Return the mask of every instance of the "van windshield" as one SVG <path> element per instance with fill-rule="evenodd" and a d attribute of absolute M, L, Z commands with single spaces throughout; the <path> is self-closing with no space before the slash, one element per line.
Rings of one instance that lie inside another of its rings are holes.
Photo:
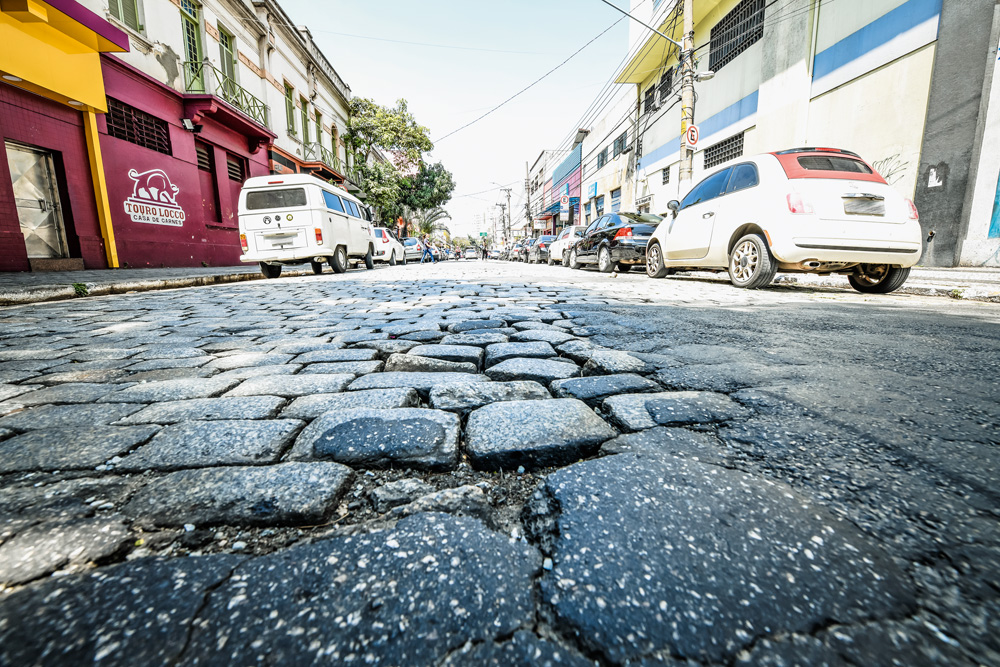
<path fill-rule="evenodd" d="M 304 188 L 287 188 L 271 190 L 255 191 L 248 192 L 246 198 L 246 206 L 248 210 L 258 210 L 307 206 L 307 200 Z"/>

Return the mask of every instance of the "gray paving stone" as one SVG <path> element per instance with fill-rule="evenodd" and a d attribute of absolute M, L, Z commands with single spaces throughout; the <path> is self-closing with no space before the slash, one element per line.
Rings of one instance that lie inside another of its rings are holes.
<path fill-rule="evenodd" d="M 397 353 L 404 353 L 421 344 L 416 341 L 411 341 L 396 339 L 381 341 L 367 341 L 356 343 L 354 348 L 368 348 L 374 350 L 381 356 Z"/>
<path fill-rule="evenodd" d="M 158 370 L 131 373 L 121 378 L 123 382 L 139 383 L 152 382 L 158 382 L 168 380 L 188 379 L 208 377 L 213 375 L 214 369 L 192 368 L 171 368 Z M 222 378 L 225 374 L 216 374 L 214 378 Z M 276 366 L 268 368 L 284 368 Z"/>
<path fill-rule="evenodd" d="M 412 388 L 393 388 L 350 392 L 335 394 L 321 394 L 300 397 L 291 402 L 281 413 L 282 418 L 314 419 L 329 411 L 355 408 L 388 409 L 410 407 L 417 407 L 420 401 L 419 394 Z"/>
<path fill-rule="evenodd" d="M 546 358 L 555 357 L 556 353 L 550 343 L 540 341 L 530 342 L 498 343 L 486 346 L 485 364 L 487 368 L 509 359 L 518 358 Z"/>
<path fill-rule="evenodd" d="M 84 383 L 109 383 L 119 381 L 127 375 L 128 371 L 121 369 L 112 369 L 98 370 L 84 370 L 56 372 L 38 376 L 32 379 L 32 383 L 43 384 Z"/>
<path fill-rule="evenodd" d="M 562 666 L 569 667 L 594 667 L 597 663 L 587 659 L 575 652 L 551 641 L 543 639 L 528 631 L 522 630 L 515 633 L 512 638 L 501 643 L 485 642 L 476 644 L 468 643 L 458 650 L 450 654 L 440 667 L 463 667 L 469 665 L 484 665 L 512 667 L 530 667 L 537 665 L 548 667 Z"/>
<path fill-rule="evenodd" d="M 530 330 L 539 330 L 560 331 L 565 333 L 564 329 L 559 328 L 554 325 L 539 321 L 521 321 L 513 324 L 513 328 L 520 332 Z"/>
<path fill-rule="evenodd" d="M 118 425 L 141 424 L 168 424 L 189 421 L 206 420 L 255 419 L 266 419 L 275 417 L 280 409 L 285 403 L 285 399 L 274 396 L 253 396 L 251 397 L 233 397 L 194 399 L 178 401 L 170 401 L 151 405 L 117 422 Z"/>
<path fill-rule="evenodd" d="M 201 357 L 159 358 L 142 361 L 128 365 L 126 369 L 130 372 L 136 372 L 156 370 L 183 368 L 195 368 L 203 366 L 209 363 L 213 358 L 206 356 Z"/>
<path fill-rule="evenodd" d="M 790 487 L 766 478 L 687 459 L 623 454 L 580 463 L 550 474 L 525 511 L 529 532 L 550 544 L 554 568 L 541 576 L 541 596 L 568 631 L 608 664 L 625 664 L 655 653 L 686 657 L 701 663 L 728 663 L 763 636 L 779 636 L 794 632 L 809 632 L 833 619 L 847 627 L 865 618 L 906 617 L 914 608 L 910 582 L 887 556 L 852 525 L 837 518 Z"/>
<path fill-rule="evenodd" d="M 487 526 L 494 527 L 494 513 L 487 496 L 482 489 L 474 485 L 464 485 L 459 487 L 445 489 L 424 495 L 405 505 L 394 508 L 390 513 L 391 517 L 404 517 L 419 513 L 436 512 L 453 515 L 470 517 L 482 520 Z"/>
<path fill-rule="evenodd" d="M 366 361 L 375 360 L 378 356 L 375 350 L 367 349 L 352 348 L 348 349 L 342 349 L 324 350 L 308 352 L 298 355 L 295 359 L 296 363 L 310 364 L 318 362 L 322 363 L 335 362 Z"/>
<path fill-rule="evenodd" d="M 35 371 L 9 370 L 0 370 L 0 383 L 4 387 L 18 387 L 17 383 L 23 382 L 39 375 L 39 373 Z M 15 395 L 22 392 L 16 392 L 7 396 Z M 0 390 L 0 395 L 3 395 L 3 390 Z M 10 389 L 5 390 L 10 392 Z"/>
<path fill-rule="evenodd" d="M 395 507 L 408 504 L 420 497 L 434 491 L 434 487 L 416 478 L 408 478 L 385 484 L 373 490 L 370 497 L 375 511 L 381 514 Z"/>
<path fill-rule="evenodd" d="M 121 521 L 101 518 L 42 523 L 28 528 L 0 546 L 0 584 L 15 585 L 30 581 L 71 564 L 83 564 L 110 556 L 120 550 L 129 539 L 130 533 Z"/>
<path fill-rule="evenodd" d="M 5 401 L 12 398 L 38 390 L 45 389 L 44 385 L 26 385 L 0 384 L 0 401 Z"/>
<path fill-rule="evenodd" d="M 590 358 L 594 351 L 599 350 L 603 348 L 583 339 L 576 339 L 556 346 L 557 351 L 561 354 L 580 364 L 585 364 Z"/>
<path fill-rule="evenodd" d="M 461 373 L 394 372 L 390 373 L 374 373 L 360 377 L 348 386 L 349 391 L 392 388 L 413 388 L 425 396 L 435 387 L 473 382 L 489 382 L 490 378 L 486 376 Z"/>
<path fill-rule="evenodd" d="M 230 371 L 223 372 L 213 376 L 215 379 L 230 379 L 230 378 L 242 380 L 254 377 L 259 377 L 285 375 L 292 375 L 304 367 L 300 364 L 286 364 L 280 365 L 265 366 L 235 369 Z"/>
<path fill-rule="evenodd" d="M 276 345 L 272 351 L 276 353 L 289 354 L 301 354 L 309 352 L 317 352 L 335 350 L 345 347 L 343 342 L 326 342 L 325 339 L 322 340 L 313 341 L 315 342 L 294 340 Z"/>
<path fill-rule="evenodd" d="M 138 384 L 108 394 L 102 397 L 99 402 L 141 403 L 146 403 L 204 398 L 223 393 L 239 384 L 239 380 L 222 378 L 193 378 L 168 380 Z"/>
<path fill-rule="evenodd" d="M 150 482 L 136 493 L 122 511 L 141 525 L 176 526 L 191 524 L 198 526 L 220 525 L 267 526 L 321 523 L 329 511 L 349 485 L 354 473 L 347 466 L 325 461 L 284 463 L 268 466 L 211 468 L 173 472 Z"/>
<path fill-rule="evenodd" d="M 355 378 L 355 374 L 330 374 L 313 373 L 289 376 L 269 377 L 259 377 L 246 380 L 225 394 L 226 397 L 264 395 L 277 396 L 292 398 L 324 393 L 335 393 L 344 391 L 349 383 Z"/>
<path fill-rule="evenodd" d="M 485 347 L 492 344 L 505 343 L 509 340 L 507 336 L 495 330 L 482 330 L 456 334 L 449 334 L 441 339 L 441 344 L 446 345 L 455 345 Z"/>
<path fill-rule="evenodd" d="M 123 459 L 115 468 L 120 470 L 175 469 L 227 465 L 256 465 L 276 462 L 291 443 L 304 422 L 296 420 L 219 420 L 187 422 L 164 427 L 151 441 Z"/>
<path fill-rule="evenodd" d="M 507 326 L 506 321 L 502 320 L 489 319 L 469 320 L 455 323 L 448 326 L 448 331 L 454 334 L 478 330 L 493 329 L 502 328 Z"/>
<path fill-rule="evenodd" d="M 391 336 L 401 336 L 414 333 L 427 331 L 436 332 L 440 332 L 440 326 L 436 323 L 430 322 L 416 323 L 411 323 L 391 324 L 380 327 L 380 331 Z"/>
<path fill-rule="evenodd" d="M 121 385 L 105 383 L 67 383 L 40 389 L 15 397 L 5 402 L 0 408 L 7 407 L 12 405 L 27 406 L 54 404 L 92 403 L 128 385 Z"/>
<path fill-rule="evenodd" d="M 603 444 L 601 448 L 601 454 L 639 453 L 644 455 L 677 456 L 699 461 L 732 467 L 730 452 L 713 434 L 680 428 L 655 427 L 647 430 L 623 434 Z"/>
<path fill-rule="evenodd" d="M 400 336 L 400 339 L 424 343 L 431 342 L 436 342 L 441 340 L 445 336 L 445 332 L 439 331 L 420 331 Z"/>
<path fill-rule="evenodd" d="M 573 335 L 560 331 L 548 329 L 528 329 L 519 332 L 511 336 L 509 340 L 517 342 L 526 342 L 539 341 L 546 342 L 552 345 L 559 345 L 577 339 Z"/>
<path fill-rule="evenodd" d="M 537 382 L 546 386 L 553 381 L 579 376 L 580 370 L 575 364 L 548 359 L 537 359 L 513 358 L 501 362 L 487 369 L 485 374 L 495 381 L 515 381 L 520 380 Z"/>
<path fill-rule="evenodd" d="M 0 473 L 35 471 L 90 469 L 103 464 L 114 457 L 125 453 L 153 437 L 160 428 L 155 426 L 117 427 L 102 426 L 98 427 L 66 428 L 30 431 L 0 443 Z"/>
<path fill-rule="evenodd" d="M 205 365 L 206 367 L 213 368 L 224 371 L 233 369 L 285 364 L 291 362 L 295 359 L 295 355 L 287 354 L 261 353 L 247 353 L 245 354 L 236 354 L 224 357 L 217 358 Z"/>
<path fill-rule="evenodd" d="M 647 394 L 624 394 L 607 398 L 602 406 L 615 424 L 628 431 L 636 431 L 666 425 L 706 424 L 747 417 L 751 412 L 725 395 L 706 392 L 660 392 Z"/>
<path fill-rule="evenodd" d="M 114 667 L 175 664 L 188 642 L 189 628 L 204 603 L 206 592 L 226 579 L 240 559 L 229 554 L 197 558 L 143 559 L 72 576 L 52 578 L 10 594 L 0 602 L 0 665 L 69 665 L 98 664 Z"/>
<path fill-rule="evenodd" d="M 146 406 L 139 404 L 82 404 L 80 405 L 47 405 L 34 407 L 0 418 L 0 426 L 19 431 L 68 427 L 87 427 L 97 424 L 109 424 L 141 410 Z"/>
<path fill-rule="evenodd" d="M 657 383 L 635 374 L 619 374 L 566 379 L 553 382 L 550 387 L 555 397 L 562 398 L 576 398 L 593 405 L 607 397 L 624 393 L 654 392 L 663 389 Z"/>
<path fill-rule="evenodd" d="M 479 368 L 476 364 L 471 363 L 448 361 L 438 358 L 405 354 L 392 354 L 387 361 L 384 368 L 386 372 L 453 372 L 476 373 Z"/>
<path fill-rule="evenodd" d="M 472 466 L 482 470 L 513 470 L 520 466 L 530 469 L 566 464 L 596 453 L 602 443 L 615 436 L 615 432 L 583 402 L 573 399 L 498 402 L 475 410 L 470 414 L 466 429 L 467 450 Z"/>
<path fill-rule="evenodd" d="M 636 358 L 625 352 L 610 350 L 597 350 L 590 354 L 587 361 L 583 367 L 583 374 L 588 376 L 599 375 L 609 375 L 625 373 L 645 373 L 654 371 L 654 367 Z"/>
<path fill-rule="evenodd" d="M 515 381 L 511 382 L 474 382 L 436 387 L 431 390 L 429 398 L 431 407 L 437 409 L 463 412 L 496 402 L 503 401 L 548 399 L 552 397 L 542 384 L 531 381 Z"/>
<path fill-rule="evenodd" d="M 457 464 L 458 456 L 459 421 L 457 416 L 448 412 L 415 408 L 399 408 L 387 410 L 358 408 L 329 412 L 314 420 L 299 436 L 289 456 L 296 460 L 330 459 L 350 466 L 382 468 L 401 465 L 424 470 L 450 470 Z"/>
<path fill-rule="evenodd" d="M 716 391 L 724 393 L 731 393 L 745 388 L 771 385 L 781 380 L 794 379 L 800 376 L 802 371 L 795 366 L 782 364 L 770 365 L 752 363 L 732 362 L 730 363 L 689 365 L 660 370 L 655 376 L 656 380 L 668 388 L 680 390 L 705 391 Z"/>
<path fill-rule="evenodd" d="M 384 366 L 384 361 L 373 360 L 373 361 L 340 362 L 332 363 L 316 363 L 306 366 L 298 375 L 321 374 L 340 374 L 365 375 L 371 373 L 376 373 L 382 370 Z"/>
<path fill-rule="evenodd" d="M 188 655 L 198 657 L 197 664 L 257 664 L 273 660 L 288 665 L 343 661 L 349 656 L 384 665 L 436 665 L 458 646 L 492 640 L 533 624 L 532 579 L 541 565 L 536 550 L 490 531 L 474 519 L 436 514 L 420 514 L 400 520 L 393 529 L 360 536 L 334 538 L 285 550 L 253 560 L 241 567 L 233 578 L 212 593 L 192 634 Z M 296 619 L 308 591 L 309 618 Z"/>
<path fill-rule="evenodd" d="M 410 350 L 409 354 L 415 356 L 423 356 L 457 362 L 464 362 L 474 364 L 478 368 L 482 362 L 484 352 L 481 348 L 473 346 L 447 345 L 435 344 L 433 345 L 420 345 Z"/>
<path fill-rule="evenodd" d="M 333 340 L 345 343 L 355 343 L 364 341 L 379 340 L 385 340 L 389 339 L 389 333 L 381 333 L 369 331 L 365 331 L 338 333 L 334 335 Z"/>

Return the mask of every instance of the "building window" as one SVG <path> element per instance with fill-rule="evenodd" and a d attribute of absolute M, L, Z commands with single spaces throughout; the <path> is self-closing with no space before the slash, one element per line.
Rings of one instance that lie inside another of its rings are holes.
<path fill-rule="evenodd" d="M 137 0 L 109 0 L 109 11 L 112 16 L 129 28 L 137 32 L 142 32 L 144 26 L 140 25 Z"/>
<path fill-rule="evenodd" d="M 231 154 L 227 154 L 227 168 L 229 179 L 241 183 L 246 179 L 246 166 L 245 161 L 242 157 Z"/>
<path fill-rule="evenodd" d="M 705 149 L 704 154 L 704 168 L 710 168 L 741 156 L 743 155 L 744 134 L 742 132 Z"/>
<path fill-rule="evenodd" d="M 200 7 L 189 0 L 181 0 L 180 6 L 181 10 L 184 48 L 184 58 L 191 63 L 201 63 L 202 59 L 200 32 Z"/>
<path fill-rule="evenodd" d="M 717 23 L 710 32 L 709 69 L 716 72 L 734 59 L 762 37 L 763 31 L 765 0 L 741 0 L 738 5 Z"/>
<path fill-rule="evenodd" d="M 665 167 L 662 172 L 662 184 L 664 185 L 669 184 L 670 180 L 670 171 L 669 167 Z"/>
<path fill-rule="evenodd" d="M 624 132 L 615 140 L 613 148 L 613 156 L 616 157 L 625 151 L 627 143 L 627 132 Z"/>
<path fill-rule="evenodd" d="M 294 90 L 287 82 L 284 84 L 285 94 L 286 117 L 287 125 L 287 131 L 289 135 L 294 136 L 296 135 L 295 125 Z"/>
<path fill-rule="evenodd" d="M 108 112 L 106 116 L 108 135 L 168 155 L 172 154 L 168 123 L 110 97 L 108 97 Z"/>
<path fill-rule="evenodd" d="M 673 86 L 673 78 L 674 68 L 672 67 L 666 70 L 661 76 L 657 90 L 658 90 L 659 103 L 662 105 L 667 101 Z"/>
<path fill-rule="evenodd" d="M 651 113 L 655 107 L 655 100 L 656 86 L 650 86 L 646 91 L 644 97 L 644 109 L 643 113 Z"/>
<path fill-rule="evenodd" d="M 608 157 L 608 149 L 604 148 L 597 156 L 597 169 L 601 169 L 606 164 Z"/>
<path fill-rule="evenodd" d="M 300 110 L 301 116 L 302 138 L 303 143 L 309 143 L 309 128 L 308 105 L 308 100 L 304 97 L 300 97 Z"/>
<path fill-rule="evenodd" d="M 595 205 L 595 213 L 596 217 L 600 217 L 604 212 L 604 195 L 600 195 L 602 196 L 597 197 Z"/>
<path fill-rule="evenodd" d="M 224 79 L 223 86 L 227 90 L 236 83 L 236 48 L 234 36 L 225 31 L 223 28 L 219 27 L 220 43 L 220 64 Z"/>
<path fill-rule="evenodd" d="M 323 143 L 322 116 L 319 111 L 315 111 L 315 126 L 316 142 L 322 149 Z"/>
<path fill-rule="evenodd" d="M 611 191 L 611 212 L 614 213 L 618 212 L 620 210 L 621 200 L 621 187 Z"/>

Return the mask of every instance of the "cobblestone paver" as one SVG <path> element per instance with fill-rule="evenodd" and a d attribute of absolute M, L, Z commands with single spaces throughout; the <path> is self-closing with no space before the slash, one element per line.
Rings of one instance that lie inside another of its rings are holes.
<path fill-rule="evenodd" d="M 997 428 L 995 403 L 967 392 L 962 422 L 927 428 L 939 444 L 964 452 L 959 465 L 938 450 L 900 454 L 912 434 L 891 430 L 924 416 L 906 403 L 898 378 L 871 380 L 870 395 L 837 388 L 850 369 L 829 369 L 830 383 L 811 393 L 815 351 L 788 339 L 766 350 L 737 329 L 709 323 L 715 307 L 735 321 L 761 303 L 788 306 L 797 316 L 856 297 L 740 289 L 535 266 L 530 280 L 511 264 L 450 262 L 432 267 L 404 267 L 61 302 L 0 310 L 0 664 L 214 665 L 219 664 L 677 664 L 997 664 L 1000 660 L 1000 535 L 997 491 L 982 479 L 1000 471 L 992 457 L 973 447 Z M 881 440 L 828 405 L 833 396 L 862 410 L 879 390 L 901 413 Z M 906 476 L 915 468 L 944 471 L 935 482 Z"/>

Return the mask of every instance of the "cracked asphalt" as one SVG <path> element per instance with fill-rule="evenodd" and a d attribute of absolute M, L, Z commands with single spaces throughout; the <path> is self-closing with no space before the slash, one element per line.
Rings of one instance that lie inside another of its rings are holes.
<path fill-rule="evenodd" d="M 746 291 L 687 275 L 664 280 L 500 262 L 460 261 L 0 308 L 0 665 L 136 665 L 326 664 L 441 665 L 1000 665 L 1000 377 L 1000 305 L 900 294 L 875 297 L 801 285 Z"/>

